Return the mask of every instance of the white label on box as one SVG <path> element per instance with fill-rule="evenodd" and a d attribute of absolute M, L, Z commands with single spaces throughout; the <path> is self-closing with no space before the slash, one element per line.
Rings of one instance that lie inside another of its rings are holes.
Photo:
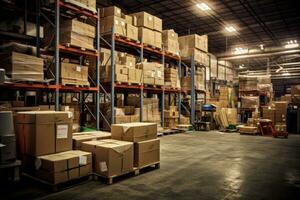
<path fill-rule="evenodd" d="M 162 73 L 160 72 L 162 71 L 157 71 L 157 77 L 161 78 Z"/>
<path fill-rule="evenodd" d="M 57 125 L 56 136 L 57 139 L 61 139 L 68 138 L 68 125 Z"/>
<path fill-rule="evenodd" d="M 86 165 L 87 163 L 87 156 L 79 156 L 79 165 Z"/>
<path fill-rule="evenodd" d="M 105 172 L 108 171 L 107 165 L 105 161 L 101 162 L 99 162 L 100 170 L 101 172 Z"/>
<path fill-rule="evenodd" d="M 81 72 L 81 67 L 80 66 L 76 66 L 76 71 Z"/>

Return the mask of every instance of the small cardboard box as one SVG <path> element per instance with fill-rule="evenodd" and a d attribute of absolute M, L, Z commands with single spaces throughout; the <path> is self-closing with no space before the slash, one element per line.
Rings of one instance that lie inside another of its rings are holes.
<path fill-rule="evenodd" d="M 162 31 L 162 19 L 159 18 L 155 16 L 153 16 L 153 30 L 157 31 L 161 33 Z"/>
<path fill-rule="evenodd" d="M 127 33 L 126 31 L 127 34 L 126 34 L 128 38 L 133 40 L 138 41 L 138 29 L 137 27 L 127 23 L 126 25 L 126 29 Z"/>
<path fill-rule="evenodd" d="M 155 46 L 155 40 L 154 31 L 150 29 L 142 27 L 139 27 L 138 30 L 138 39 L 144 43 L 150 45 Z"/>
<path fill-rule="evenodd" d="M 90 141 L 95 140 L 110 139 L 111 137 L 111 133 L 107 132 L 99 131 L 94 131 L 92 132 L 83 132 L 83 134 L 79 135 L 77 135 L 73 133 L 72 140 L 73 138 L 73 148 L 76 149 L 81 149 L 82 142 Z"/>
<path fill-rule="evenodd" d="M 160 161 L 160 140 L 158 139 L 152 139 L 154 140 L 150 140 L 134 143 L 134 166 L 137 167 L 142 167 L 147 166 Z"/>
<path fill-rule="evenodd" d="M 103 18 L 101 22 L 101 32 L 105 34 L 111 34 L 112 28 L 114 24 L 114 33 L 117 34 L 124 36 L 126 36 L 126 24 L 125 19 L 115 16 L 110 16 Z"/>
<path fill-rule="evenodd" d="M 129 142 L 114 140 L 111 139 L 107 140 L 83 142 L 83 148 L 85 151 L 92 152 L 93 156 L 94 164 L 93 166 L 96 173 L 107 177 L 116 176 L 129 172 L 133 170 L 133 160 L 134 154 L 133 143 Z"/>
<path fill-rule="evenodd" d="M 157 138 L 157 124 L 153 123 L 147 123 L 140 122 L 136 123 L 116 124 L 112 124 L 111 134 L 112 132 L 112 138 L 117 140 L 121 140 L 134 142 L 145 141 L 143 140 L 153 139 Z"/>
<path fill-rule="evenodd" d="M 133 115 L 135 112 L 135 107 L 133 106 L 125 106 L 125 115 Z"/>
<path fill-rule="evenodd" d="M 115 6 L 109 6 L 111 7 L 106 7 L 101 9 L 100 12 L 100 14 L 101 18 L 110 16 L 114 16 L 121 17 L 122 14 L 121 9 Z"/>

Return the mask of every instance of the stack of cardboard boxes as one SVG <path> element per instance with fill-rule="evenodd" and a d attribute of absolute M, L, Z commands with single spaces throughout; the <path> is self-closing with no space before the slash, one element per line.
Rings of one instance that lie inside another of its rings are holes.
<path fill-rule="evenodd" d="M 142 70 L 143 78 L 143 84 L 148 85 L 163 86 L 164 84 L 164 67 L 162 64 L 154 62 L 144 62 L 137 64 L 137 68 Z"/>
<path fill-rule="evenodd" d="M 112 139 L 107 139 L 96 141 L 90 141 L 82 143 L 82 150 L 92 153 L 94 162 L 93 169 L 96 174 L 110 178 L 118 176 L 133 171 L 135 167 L 141 168 L 159 162 L 160 158 L 159 147 L 159 139 L 157 139 L 157 129 L 156 124 L 148 123 L 130 123 L 126 124 L 116 124 L 112 125 Z"/>
<path fill-rule="evenodd" d="M 60 26 L 60 42 L 61 44 L 74 46 L 87 49 L 95 49 L 94 46 L 95 30 L 95 26 L 90 25 L 79 21 L 75 19 L 71 19 L 73 20 L 63 20 Z"/>
<path fill-rule="evenodd" d="M 63 61 L 65 62 L 61 62 L 60 73 L 60 80 L 62 85 L 66 85 L 70 84 L 71 85 L 84 86 L 88 86 L 90 85 L 88 79 L 88 66 L 81 65 L 80 63 L 74 63 Z"/>
<path fill-rule="evenodd" d="M 196 71 L 195 69 L 195 88 L 198 90 L 204 90 L 204 75 L 202 70 L 201 69 L 197 69 Z M 191 90 L 192 83 L 192 79 L 191 76 L 185 76 L 181 78 L 181 88 L 184 90 Z"/>
<path fill-rule="evenodd" d="M 178 34 L 172 29 L 168 30 L 163 30 L 162 35 L 162 40 L 164 48 L 164 50 L 173 54 L 179 55 L 179 49 Z"/>
<path fill-rule="evenodd" d="M 83 142 L 92 141 L 107 139 L 111 139 L 111 134 L 110 132 L 96 131 L 92 131 L 90 132 L 81 132 L 73 133 L 72 135 L 73 145 L 73 149 L 76 150 L 81 150 L 82 148 L 82 144 Z"/>
<path fill-rule="evenodd" d="M 135 13 L 131 14 L 131 16 L 135 17 L 137 22 L 138 32 L 138 36 L 139 40 L 143 42 L 145 44 L 161 49 L 162 47 L 162 19 L 161 19 L 146 12 L 137 12 L 139 13 Z"/>
<path fill-rule="evenodd" d="M 291 99 L 294 104 L 300 104 L 300 85 L 295 85 L 291 86 Z"/>
<path fill-rule="evenodd" d="M 175 128 L 178 124 L 179 113 L 178 110 L 178 106 L 166 106 L 164 112 L 164 127 L 167 128 L 171 128 L 169 129 Z"/>
<path fill-rule="evenodd" d="M 241 107 L 244 108 L 259 108 L 260 104 L 259 97 L 257 96 L 242 96 L 241 99 Z"/>
<path fill-rule="evenodd" d="M 257 77 L 251 76 L 241 76 L 240 74 L 239 79 L 239 90 L 242 91 L 250 91 L 257 90 L 258 86 L 257 87 L 258 83 Z"/>
<path fill-rule="evenodd" d="M 190 60 L 191 57 L 194 57 L 194 60 L 198 63 L 205 66 L 209 66 L 209 56 L 207 55 L 208 49 L 208 39 L 207 35 L 204 35 L 200 36 L 196 34 L 192 34 L 194 35 L 188 35 L 179 37 L 179 46 L 182 59 Z"/>
<path fill-rule="evenodd" d="M 92 154 L 80 151 L 72 151 L 72 119 L 69 112 L 41 111 L 31 111 L 27 112 L 19 112 L 15 117 L 15 124 L 19 157 L 22 161 L 24 169 L 26 172 L 45 180 L 51 183 L 56 184 L 88 175 L 91 171 L 91 155 Z"/>
<path fill-rule="evenodd" d="M 174 88 L 180 88 L 180 83 L 178 74 L 178 70 L 174 68 L 165 68 L 164 70 L 165 86 L 165 87 Z"/>

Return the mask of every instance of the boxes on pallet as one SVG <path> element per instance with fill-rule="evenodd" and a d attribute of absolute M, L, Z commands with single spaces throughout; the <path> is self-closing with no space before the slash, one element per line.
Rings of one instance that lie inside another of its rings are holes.
<path fill-rule="evenodd" d="M 133 164 L 134 154 L 133 143 L 131 142 L 115 140 L 109 139 L 110 140 L 91 141 L 87 142 L 83 142 L 82 147 L 83 151 L 92 152 L 94 161 L 93 164 L 94 172 L 101 175 L 108 177 L 117 176 L 129 172 L 133 170 Z"/>
<path fill-rule="evenodd" d="M 129 68 L 133 68 L 135 69 L 136 62 L 136 58 L 132 55 L 126 53 L 120 52 L 118 52 L 118 59 L 120 62 L 120 64 L 124 65 Z"/>
<path fill-rule="evenodd" d="M 177 88 L 178 84 L 177 86 L 178 80 L 178 70 L 173 68 L 165 68 L 164 71 L 165 85 L 166 87 Z"/>
<path fill-rule="evenodd" d="M 125 106 L 125 115 L 134 115 L 135 113 L 135 107 L 133 106 Z"/>
<path fill-rule="evenodd" d="M 174 54 L 179 54 L 179 49 L 178 34 L 172 29 L 168 30 L 163 30 L 162 35 L 162 42 L 164 46 L 164 50 L 165 50 Z"/>
<path fill-rule="evenodd" d="M 36 173 L 38 177 L 51 183 L 54 184 L 62 183 L 71 180 L 86 176 L 92 173 L 92 154 L 89 152 L 85 152 L 77 150 L 72 151 L 68 151 L 60 153 L 41 156 L 37 157 L 36 162 L 36 166 L 37 170 Z"/>
<path fill-rule="evenodd" d="M 190 50 L 187 49 L 197 49 L 206 52 L 208 52 L 208 39 L 207 35 L 204 35 L 200 36 L 196 34 L 194 34 L 190 35 L 182 36 L 178 38 L 180 50 L 189 52 Z"/>
<path fill-rule="evenodd" d="M 158 139 L 151 139 L 153 140 L 148 140 L 134 143 L 134 166 L 140 168 L 146 166 L 150 164 L 156 163 L 160 161 L 160 140 Z"/>
<path fill-rule="evenodd" d="M 199 90 L 204 90 L 204 85 L 203 72 L 199 71 L 196 71 L 195 74 L 195 88 Z M 181 78 L 181 88 L 185 90 L 190 90 L 192 85 L 192 78 L 190 76 L 186 76 Z"/>
<path fill-rule="evenodd" d="M 275 114 L 276 110 L 273 108 L 269 106 L 262 106 L 262 118 L 264 119 L 268 119 L 272 121 L 273 123 L 274 125 L 276 120 L 275 118 Z"/>
<path fill-rule="evenodd" d="M 90 10 L 94 12 L 96 12 L 96 0 L 66 0 L 64 1 L 75 5 L 82 8 Z M 49 0 L 49 3 L 54 3 L 57 1 L 55 0 Z"/>
<path fill-rule="evenodd" d="M 293 103 L 298 104 L 300 103 L 300 85 L 294 85 L 292 86 L 291 87 L 291 98 Z"/>
<path fill-rule="evenodd" d="M 105 7 L 100 9 L 100 17 L 102 18 L 110 16 L 116 16 L 121 18 L 122 14 L 121 9 L 115 6 L 111 6 L 109 7 Z"/>
<path fill-rule="evenodd" d="M 154 84 L 159 86 L 163 86 L 164 84 L 164 68 L 163 64 L 157 63 L 154 64 L 155 68 L 155 79 Z"/>
<path fill-rule="evenodd" d="M 150 45 L 155 46 L 155 35 L 153 30 L 143 27 L 138 27 L 138 37 L 139 41 L 141 41 L 146 44 Z"/>
<path fill-rule="evenodd" d="M 146 140 L 153 139 L 157 138 L 157 124 L 153 123 L 150 123 L 141 122 L 137 123 L 117 124 L 112 124 L 111 134 L 112 132 L 112 138 L 117 140 L 121 140 L 134 142 L 138 142 Z"/>
<path fill-rule="evenodd" d="M 258 88 L 258 82 L 257 77 L 251 76 L 239 76 L 239 90 L 242 91 L 250 91 L 257 90 Z"/>
<path fill-rule="evenodd" d="M 126 26 L 126 34 L 127 38 L 137 41 L 138 41 L 138 29 L 137 27 L 127 23 Z"/>
<path fill-rule="evenodd" d="M 164 127 L 170 128 L 173 129 L 171 128 L 176 128 L 176 127 L 178 124 L 178 118 L 164 118 Z"/>
<path fill-rule="evenodd" d="M 99 131 L 94 131 L 92 132 L 81 132 L 80 136 L 79 134 L 78 136 L 77 133 L 73 133 L 72 139 L 73 141 L 73 149 L 78 149 L 78 150 L 82 149 L 82 143 L 88 141 L 100 140 L 107 139 L 111 139 L 111 133 L 107 132 Z"/>
<path fill-rule="evenodd" d="M 73 45 L 77 47 L 89 49 L 94 49 L 95 28 L 95 27 L 85 23 L 79 21 L 75 19 L 71 19 L 73 20 L 65 20 L 61 23 L 60 30 L 60 40 L 61 44 L 68 44 Z"/>
<path fill-rule="evenodd" d="M 65 112 L 59 111 L 60 112 L 50 111 L 29 111 L 27 112 L 18 112 L 15 118 L 15 124 L 16 130 L 17 142 L 19 149 L 21 155 L 24 154 L 35 156 L 57 153 L 58 152 L 67 151 L 72 149 L 72 119 L 70 116 L 69 112 Z"/>
<path fill-rule="evenodd" d="M 180 124 L 190 124 L 190 118 L 188 117 L 186 117 L 182 115 L 180 117 Z"/>
<path fill-rule="evenodd" d="M 115 81 L 120 82 L 128 82 L 128 69 L 125 65 L 115 64 Z M 100 69 L 100 78 L 102 82 L 110 82 L 111 78 L 111 72 L 110 74 L 111 69 L 110 65 L 105 65 L 107 66 L 101 66 Z"/>
<path fill-rule="evenodd" d="M 76 64 L 63 62 L 61 63 L 60 74 L 62 84 L 67 84 L 82 85 L 89 86 L 88 75 L 88 68 L 89 67 Z"/>
<path fill-rule="evenodd" d="M 281 96 L 280 101 L 288 101 L 286 102 L 291 103 L 292 99 L 292 98 L 291 94 L 286 94 L 283 96 Z"/>
<path fill-rule="evenodd" d="M 185 49 L 180 49 L 180 53 L 182 58 L 185 59 L 191 59 L 191 57 L 194 57 L 194 59 L 196 62 L 205 66 L 208 66 L 209 64 L 209 58 L 207 54 L 208 53 L 206 53 L 194 48 L 183 48 Z"/>
<path fill-rule="evenodd" d="M 6 74 L 14 80 L 27 80 L 40 81 L 44 80 L 44 73 L 43 71 L 44 59 L 33 56 L 15 52 L 12 52 L 8 53 L 0 54 L 1 64 L 1 68 L 5 68 Z"/>
<path fill-rule="evenodd" d="M 144 27 L 149 29 L 152 30 L 154 29 L 154 17 L 150 14 L 146 12 L 137 12 L 139 13 L 134 13 L 129 15 L 134 16 L 137 18 L 137 26 L 140 27 Z M 159 23 L 157 19 L 156 24 L 156 29 L 159 29 Z"/>
<path fill-rule="evenodd" d="M 137 18 L 129 15 L 125 15 L 125 18 L 126 24 L 129 24 L 135 26 L 137 25 L 134 23 L 134 17 L 135 19 Z"/>
<path fill-rule="evenodd" d="M 242 96 L 241 99 L 241 107 L 244 108 L 259 108 L 260 103 L 259 98 L 258 96 Z"/>
<path fill-rule="evenodd" d="M 153 62 L 142 62 L 144 63 L 139 63 L 137 66 L 137 68 L 142 69 L 143 75 L 143 82 L 144 84 L 155 85 L 164 85 L 164 67 L 162 64 Z"/>
<path fill-rule="evenodd" d="M 114 26 L 114 33 L 123 36 L 127 37 L 126 24 L 125 19 L 115 16 L 110 16 L 103 18 L 101 22 L 101 33 L 106 34 L 111 34 L 113 26 Z"/>

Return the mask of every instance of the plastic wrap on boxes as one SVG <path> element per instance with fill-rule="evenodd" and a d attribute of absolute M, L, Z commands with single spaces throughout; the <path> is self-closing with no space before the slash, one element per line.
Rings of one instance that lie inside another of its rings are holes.
<path fill-rule="evenodd" d="M 241 98 L 241 104 L 242 108 L 258 108 L 260 104 L 259 103 L 259 97 L 257 96 L 244 96 L 242 97 Z"/>

